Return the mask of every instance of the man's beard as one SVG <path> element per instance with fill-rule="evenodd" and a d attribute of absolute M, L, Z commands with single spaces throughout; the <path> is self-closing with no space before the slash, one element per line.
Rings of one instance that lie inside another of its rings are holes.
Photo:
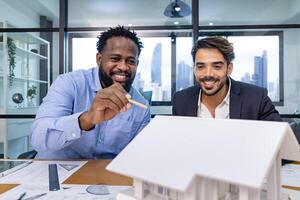
<path fill-rule="evenodd" d="M 201 92 L 207 96 L 213 96 L 217 94 L 217 93 L 221 91 L 221 90 L 226 84 L 229 80 L 229 79 L 226 75 L 225 81 L 223 78 L 222 80 L 211 76 L 206 76 L 204 77 L 200 79 L 199 78 L 199 85 L 201 89 Z M 207 92 L 205 88 L 202 88 L 201 84 L 200 83 L 200 82 L 204 82 L 202 81 L 219 81 L 220 83 L 219 87 L 213 92 L 211 93 Z"/>
<path fill-rule="evenodd" d="M 102 85 L 103 88 L 111 86 L 114 82 L 112 78 L 110 77 L 112 76 L 116 73 L 119 73 L 117 72 L 110 72 L 109 76 L 102 68 L 100 64 L 99 69 L 99 75 L 100 81 Z M 128 79 L 125 83 L 125 85 L 122 84 L 123 88 L 128 92 L 130 91 L 132 84 L 134 80 L 135 76 L 132 76 L 132 74 L 128 73 L 125 72 Z"/>

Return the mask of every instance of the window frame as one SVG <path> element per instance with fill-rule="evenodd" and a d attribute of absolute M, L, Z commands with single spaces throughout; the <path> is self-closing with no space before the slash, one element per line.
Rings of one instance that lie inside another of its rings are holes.
<path fill-rule="evenodd" d="M 279 101 L 272 101 L 272 103 L 276 106 L 284 106 L 284 60 L 283 62 L 284 56 L 283 50 L 284 36 L 284 32 L 283 30 L 273 31 L 264 31 L 250 30 L 248 31 L 203 31 L 199 32 L 199 37 L 214 36 L 223 36 L 227 38 L 230 36 L 278 36 L 279 38 L 279 89 Z"/>
<path fill-rule="evenodd" d="M 213 36 L 223 36 L 227 38 L 229 36 L 279 36 L 279 101 L 273 101 L 273 104 L 277 106 L 284 106 L 284 88 L 283 84 L 284 78 L 283 70 L 284 66 L 283 59 L 283 43 L 284 31 L 252 31 L 200 31 L 198 37 Z M 171 37 L 171 101 L 152 101 L 152 106 L 172 106 L 172 98 L 176 90 L 176 70 L 177 66 L 176 53 L 176 37 L 191 37 L 192 40 L 192 34 L 191 30 L 181 31 L 175 32 L 170 30 L 166 31 L 153 30 L 151 31 L 147 30 L 146 32 L 141 31 L 137 31 L 139 37 Z M 72 71 L 72 39 L 75 38 L 91 38 L 91 37 L 95 38 L 98 34 L 95 32 L 76 32 L 72 33 L 69 33 L 68 38 L 68 71 Z M 196 85 L 195 77 L 194 82 Z"/>

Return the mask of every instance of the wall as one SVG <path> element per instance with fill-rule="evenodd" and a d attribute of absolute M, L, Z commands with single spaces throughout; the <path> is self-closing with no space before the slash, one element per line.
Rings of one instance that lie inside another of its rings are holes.
<path fill-rule="evenodd" d="M 13 24 L 17 27 L 38 27 L 39 25 L 39 15 L 27 7 L 25 5 L 23 8 L 23 4 L 20 4 L 19 1 L 15 0 L 7 0 L 3 1 L 4 0 L 0 1 L 0 8 L 1 12 L 0 13 L 0 17 L 1 21 L 6 20 Z"/>

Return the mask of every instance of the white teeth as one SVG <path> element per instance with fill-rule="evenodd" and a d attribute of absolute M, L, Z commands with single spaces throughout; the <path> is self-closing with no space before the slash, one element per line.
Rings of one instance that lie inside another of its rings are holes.
<path fill-rule="evenodd" d="M 127 80 L 127 79 L 126 75 L 122 74 L 115 74 L 114 76 L 113 74 L 113 79 L 117 82 L 123 82 Z"/>
<path fill-rule="evenodd" d="M 205 84 L 213 84 L 215 82 L 213 81 L 204 81 Z"/>
<path fill-rule="evenodd" d="M 118 74 L 114 75 L 115 77 L 120 78 L 127 77 L 124 75 L 116 75 Z"/>

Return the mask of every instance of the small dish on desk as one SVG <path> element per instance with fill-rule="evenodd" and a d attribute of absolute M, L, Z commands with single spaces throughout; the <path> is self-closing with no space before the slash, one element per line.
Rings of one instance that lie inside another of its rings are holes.
<path fill-rule="evenodd" d="M 86 188 L 86 191 L 91 194 L 98 195 L 109 195 L 110 193 L 108 189 L 105 185 L 97 184 L 93 185 L 91 185 Z"/>

